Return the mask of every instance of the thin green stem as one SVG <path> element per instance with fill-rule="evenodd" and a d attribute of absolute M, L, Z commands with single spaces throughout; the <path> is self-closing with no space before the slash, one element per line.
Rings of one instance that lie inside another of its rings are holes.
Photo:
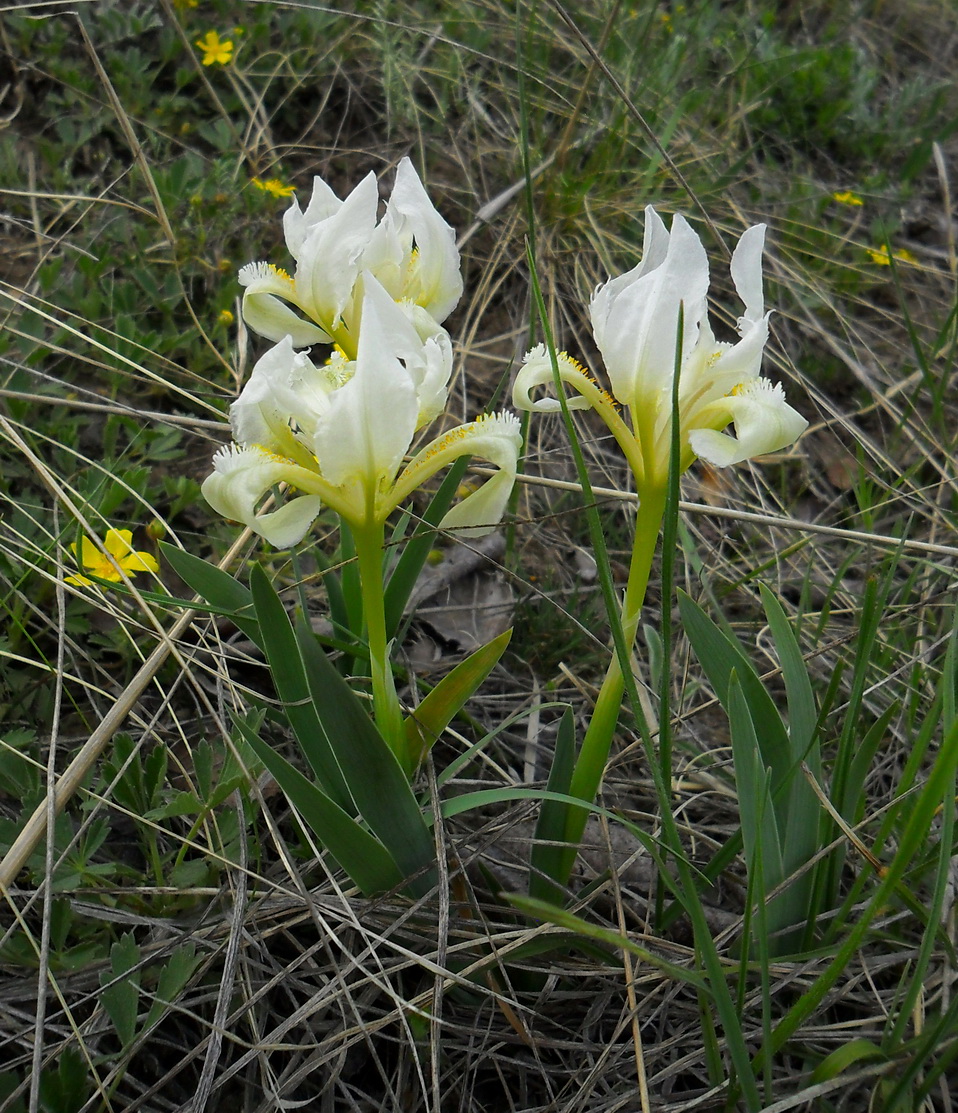
<path fill-rule="evenodd" d="M 599 693 L 574 769 L 569 794 L 590 804 L 594 801 L 602 781 L 621 708 L 625 682 L 621 663 L 617 653 L 611 661 Z M 666 489 L 662 485 L 639 491 L 640 498 L 636 521 L 635 538 L 626 590 L 620 617 L 624 645 L 627 653 L 632 652 L 657 544 L 666 501 Z M 564 840 L 573 848 L 579 845 L 588 817 L 587 809 L 574 808 L 568 814 Z M 569 849 L 569 872 L 574 860 L 575 850 Z"/>
<path fill-rule="evenodd" d="M 384 534 L 384 523 L 374 521 L 361 526 L 353 524 L 352 530 L 358 564 L 369 653 L 374 712 L 377 726 L 390 747 L 405 767 L 403 719 L 388 653 L 382 561 Z"/>

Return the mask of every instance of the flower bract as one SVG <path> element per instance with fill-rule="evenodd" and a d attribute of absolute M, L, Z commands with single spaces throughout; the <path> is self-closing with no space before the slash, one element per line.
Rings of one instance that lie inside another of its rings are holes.
<path fill-rule="evenodd" d="M 286 245 L 296 265 L 292 275 L 268 263 L 252 263 L 240 269 L 239 280 L 244 287 L 243 314 L 250 327 L 276 343 L 288 335 L 296 347 L 335 342 L 354 359 L 357 351 L 360 313 L 363 302 L 362 274 L 371 273 L 395 301 L 409 300 L 441 324 L 456 305 L 463 290 L 454 232 L 432 205 L 410 160 L 405 157 L 398 166 L 395 183 L 381 220 L 378 216 L 379 184 L 372 172 L 342 201 L 320 177 L 315 177 L 311 199 L 304 211 L 295 199 L 283 217 Z"/>
<path fill-rule="evenodd" d="M 356 527 L 380 523 L 421 484 L 460 456 L 473 455 L 490 461 L 500 470 L 449 512 L 440 525 L 476 535 L 496 526 L 503 513 L 514 481 L 521 438 L 518 419 L 510 414 L 492 415 L 445 432 L 403 464 L 417 433 L 443 411 L 452 365 L 452 345 L 445 330 L 413 304 L 399 304 L 368 271 L 363 276 L 362 329 L 355 361 L 338 352 L 322 367 L 294 349 L 293 339 L 288 335 L 259 360 L 229 415 L 235 442 L 215 453 L 213 473 L 204 481 L 203 494 L 218 513 L 247 525 L 276 547 L 287 547 L 301 540 L 324 504 Z M 280 482 L 297 491 L 276 509 L 262 509 L 263 497 Z"/>
<path fill-rule="evenodd" d="M 149 552 L 132 550 L 132 531 L 109 529 L 105 536 L 102 549 L 89 537 L 82 537 L 79 546 L 71 543 L 70 548 L 77 558 L 81 568 L 100 579 L 120 583 L 125 572 L 129 577 L 140 571 L 157 572 L 159 568 L 158 562 Z M 65 583 L 87 586 L 94 582 L 82 573 L 65 577 Z"/>
<path fill-rule="evenodd" d="M 558 377 L 578 394 L 567 401 L 570 408 L 594 407 L 620 444 L 639 482 L 661 486 L 668 476 L 674 375 L 679 367 L 678 418 L 682 471 L 698 456 L 720 468 L 791 445 L 808 424 L 785 400 L 783 388 L 759 376 L 770 316 L 764 308 L 762 261 L 765 225 L 752 226 L 741 237 L 730 262 L 733 284 L 744 305 L 735 344 L 716 340 L 706 311 L 710 269 L 704 246 L 685 219 L 676 214 L 670 232 L 653 208 L 648 207 L 642 260 L 634 269 L 597 287 L 590 306 L 595 340 L 605 362 L 611 386 L 611 398 L 577 362 L 561 352 L 557 358 Z M 513 398 L 518 409 L 556 411 L 560 405 L 556 397 L 532 397 L 536 389 L 554 384 L 552 361 L 542 345 L 528 353 L 515 383 Z M 628 421 L 619 413 L 617 403 L 628 409 Z M 735 434 L 723 432 L 731 424 Z"/>

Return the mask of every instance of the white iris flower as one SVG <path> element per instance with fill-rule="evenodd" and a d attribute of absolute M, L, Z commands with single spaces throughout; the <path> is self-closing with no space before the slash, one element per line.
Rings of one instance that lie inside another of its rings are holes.
<path fill-rule="evenodd" d="M 249 327 L 277 343 L 289 335 L 295 348 L 318 343 L 336 343 L 355 358 L 359 333 L 359 315 L 363 302 L 362 274 L 370 272 L 395 301 L 408 301 L 426 312 L 439 325 L 458 303 L 463 287 L 454 232 L 434 208 L 409 158 L 404 158 L 398 166 L 395 183 L 382 219 L 378 219 L 379 183 L 372 172 L 342 201 L 319 176 L 314 179 L 312 196 L 304 212 L 295 199 L 284 216 L 285 242 L 296 264 L 293 275 L 265 262 L 250 263 L 239 270 L 239 281 L 245 288 L 242 312 Z"/>
<path fill-rule="evenodd" d="M 221 448 L 213 458 L 214 470 L 202 485 L 205 498 L 222 515 L 247 525 L 276 547 L 287 547 L 301 540 L 324 504 L 359 530 L 381 524 L 395 508 L 436 472 L 465 454 L 487 459 L 500 470 L 447 513 L 440 525 L 473 536 L 489 531 L 501 520 L 514 482 L 521 437 L 518 418 L 506 413 L 484 417 L 440 435 L 402 466 L 416 433 L 443 411 L 452 365 L 452 345 L 444 329 L 413 306 L 401 305 L 368 271 L 360 277 L 364 291 L 361 334 L 354 362 L 339 353 L 322 367 L 294 349 L 295 339 L 287 335 L 259 360 L 229 415 L 236 443 Z M 298 493 L 276 509 L 258 512 L 265 495 L 282 481 Z"/>
<path fill-rule="evenodd" d="M 648 207 L 641 263 L 636 268 L 597 287 L 590 306 L 595 340 L 607 369 L 613 397 L 600 388 L 584 369 L 564 353 L 558 355 L 559 377 L 580 395 L 567 400 L 571 409 L 596 408 L 621 446 L 640 483 L 662 486 L 668 474 L 673 384 L 680 313 L 682 317 L 679 391 L 680 465 L 683 472 L 697 456 L 720 468 L 791 445 L 808 425 L 805 419 L 787 403 L 781 386 L 759 376 L 770 316 L 764 309 L 762 265 L 765 225 L 753 226 L 742 235 L 731 260 L 731 277 L 746 310 L 738 321 L 739 340 L 735 344 L 716 341 L 706 312 L 710 269 L 703 244 L 682 216 L 675 215 L 670 233 L 652 207 Z M 521 409 L 548 412 L 561 408 L 556 397 L 532 398 L 535 389 L 554 384 L 551 360 L 542 344 L 528 353 L 514 385 L 514 404 Z M 628 408 L 628 423 L 618 414 L 616 403 Z M 731 423 L 735 435 L 724 431 Z"/>

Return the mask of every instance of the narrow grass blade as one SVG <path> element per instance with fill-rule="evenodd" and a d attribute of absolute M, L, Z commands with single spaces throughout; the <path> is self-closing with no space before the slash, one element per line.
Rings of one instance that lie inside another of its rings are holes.
<path fill-rule="evenodd" d="M 893 1046 L 904 1039 L 906 1030 L 912 1024 L 914 1011 L 920 995 L 925 991 L 925 982 L 938 939 L 948 890 L 953 884 L 953 860 L 956 817 L 954 802 L 958 790 L 953 783 L 947 790 L 941 809 L 936 872 L 928 909 L 928 918 L 917 958 L 912 966 L 910 981 L 886 1044 Z M 945 733 L 953 731 L 958 720 L 956 704 L 956 687 L 958 683 L 958 617 L 956 617 L 947 648 L 941 678 L 942 704 Z"/>
<path fill-rule="evenodd" d="M 403 619 L 406 606 L 430 551 L 436 546 L 436 528 L 453 502 L 469 463 L 469 458 L 463 456 L 451 466 L 405 546 L 390 575 L 384 591 L 384 606 L 387 637 L 391 639 L 396 637 Z"/>
<path fill-rule="evenodd" d="M 583 937 L 629 952 L 641 958 L 643 962 L 674 980 L 693 987 L 711 997 L 707 980 L 698 972 L 667 961 L 628 937 L 613 930 L 601 927 L 572 913 L 544 901 L 516 894 L 506 894 L 510 904 L 531 917 L 549 922 Z"/>
<path fill-rule="evenodd" d="M 530 865 L 529 891 L 530 897 L 557 903 L 563 902 L 566 894 L 561 882 L 564 862 L 567 852 L 559 843 L 563 843 L 568 806 L 556 800 L 547 799 L 542 802 L 535 830 Z M 575 722 L 571 708 L 567 708 L 559 722 L 553 759 L 547 784 L 547 791 L 562 794 L 568 794 L 575 765 Z"/>
<path fill-rule="evenodd" d="M 763 583 L 759 588 L 780 664 L 786 689 L 788 708 L 789 736 L 793 761 L 798 762 L 804 760 L 816 776 L 820 776 L 821 762 L 819 749 L 814 744 L 818 715 L 812 685 L 798 642 L 786 615 L 778 599 Z"/>
<path fill-rule="evenodd" d="M 906 870 L 924 845 L 939 805 L 953 807 L 955 777 L 958 767 L 958 722 L 943 737 L 941 747 L 900 835 L 896 853 L 886 868 L 866 905 L 858 914 L 840 947 L 825 969 L 792 1005 L 758 1053 L 755 1065 L 760 1066 L 766 1057 L 776 1055 L 806 1019 L 813 1014 L 836 983 L 862 945 L 874 919 L 887 905 Z"/>
<path fill-rule="evenodd" d="M 797 763 L 792 762 L 788 735 L 779 711 L 762 685 L 757 673 L 737 639 L 727 636 L 694 600 L 680 589 L 677 593 L 680 612 L 686 633 L 717 697 L 728 713 L 728 694 L 731 675 L 735 672 L 750 709 L 763 759 L 771 772 L 773 793 L 777 797 L 797 770 Z"/>
<path fill-rule="evenodd" d="M 752 716 L 734 669 L 729 682 L 729 717 L 735 775 L 744 847 L 752 900 L 764 911 L 763 922 L 768 936 L 805 920 L 807 911 L 803 903 L 796 907 L 795 895 L 789 889 L 769 904 L 766 893 L 781 883 L 786 877 L 783 859 L 782 834 L 772 795 L 769 774 L 763 764 Z M 781 940 L 768 943 L 771 952 L 782 952 Z"/>
<path fill-rule="evenodd" d="M 788 711 L 788 733 L 791 768 L 784 798 L 774 800 L 782 842 L 783 878 L 808 863 L 821 848 L 822 808 L 807 779 L 798 769 L 803 760 L 818 782 L 822 776 L 822 764 L 818 733 L 819 716 L 811 681 L 795 633 L 778 599 L 764 584 L 759 584 L 761 596 L 785 682 Z M 783 898 L 796 917 L 791 922 L 814 921 L 821 909 L 811 902 L 816 889 L 814 873 L 808 872 L 797 879 Z"/>

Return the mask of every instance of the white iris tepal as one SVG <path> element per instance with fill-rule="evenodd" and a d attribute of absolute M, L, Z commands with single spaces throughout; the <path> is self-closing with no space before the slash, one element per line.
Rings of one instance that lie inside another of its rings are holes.
<path fill-rule="evenodd" d="M 764 308 L 762 265 L 765 225 L 753 226 L 742 235 L 731 260 L 731 277 L 746 310 L 738 322 L 738 343 L 717 342 L 709 322 L 707 308 L 709 273 L 707 255 L 699 238 L 680 214 L 674 217 L 670 233 L 657 213 L 648 207 L 641 263 L 634 269 L 599 286 L 590 301 L 594 337 L 605 362 L 614 399 L 609 397 L 577 363 L 563 353 L 558 356 L 559 377 L 581 395 L 568 401 L 570 408 L 595 407 L 624 451 L 640 483 L 657 486 L 665 482 L 668 471 L 674 370 L 679 363 L 679 422 L 682 471 L 698 456 L 721 468 L 791 445 L 806 427 L 807 421 L 785 402 L 783 387 L 759 376 L 770 316 Z M 514 403 L 519 408 L 549 412 L 560 408 L 556 398 L 531 398 L 534 389 L 554 383 L 551 361 L 542 345 L 528 354 L 514 386 Z M 629 408 L 630 426 L 617 414 L 615 401 Z M 680 316 L 682 321 L 680 354 L 676 361 Z M 723 431 L 731 423 L 735 436 Z"/>
<path fill-rule="evenodd" d="M 240 269 L 239 280 L 244 287 L 243 313 L 248 326 L 274 342 L 289 336 L 295 347 L 334 342 L 355 357 L 359 334 L 359 314 L 363 303 L 362 274 L 371 273 L 395 301 L 408 300 L 440 324 L 458 303 L 463 287 L 454 232 L 433 206 L 409 158 L 403 158 L 398 167 L 395 182 L 382 219 L 378 219 L 379 183 L 372 172 L 342 201 L 319 176 L 315 178 L 311 198 L 304 212 L 295 199 L 283 218 L 286 244 L 296 264 L 293 276 L 268 263 L 252 263 Z"/>
<path fill-rule="evenodd" d="M 487 459 L 500 470 L 447 513 L 440 526 L 476 535 L 494 527 L 502 517 L 513 485 L 521 439 L 518 418 L 506 413 L 484 417 L 440 435 L 402 466 L 416 433 L 442 412 L 452 368 L 452 346 L 447 333 L 430 316 L 398 302 L 369 271 L 359 277 L 364 290 L 362 328 L 354 362 L 338 354 L 321 367 L 296 350 L 289 334 L 259 360 L 229 415 L 235 442 L 214 455 L 214 471 L 202 485 L 205 498 L 220 514 L 245 524 L 279 548 L 299 542 L 325 503 L 356 528 L 380 525 L 401 502 L 439 470 L 465 454 Z M 257 513 L 267 491 L 282 481 L 299 492 L 275 510 Z"/>

